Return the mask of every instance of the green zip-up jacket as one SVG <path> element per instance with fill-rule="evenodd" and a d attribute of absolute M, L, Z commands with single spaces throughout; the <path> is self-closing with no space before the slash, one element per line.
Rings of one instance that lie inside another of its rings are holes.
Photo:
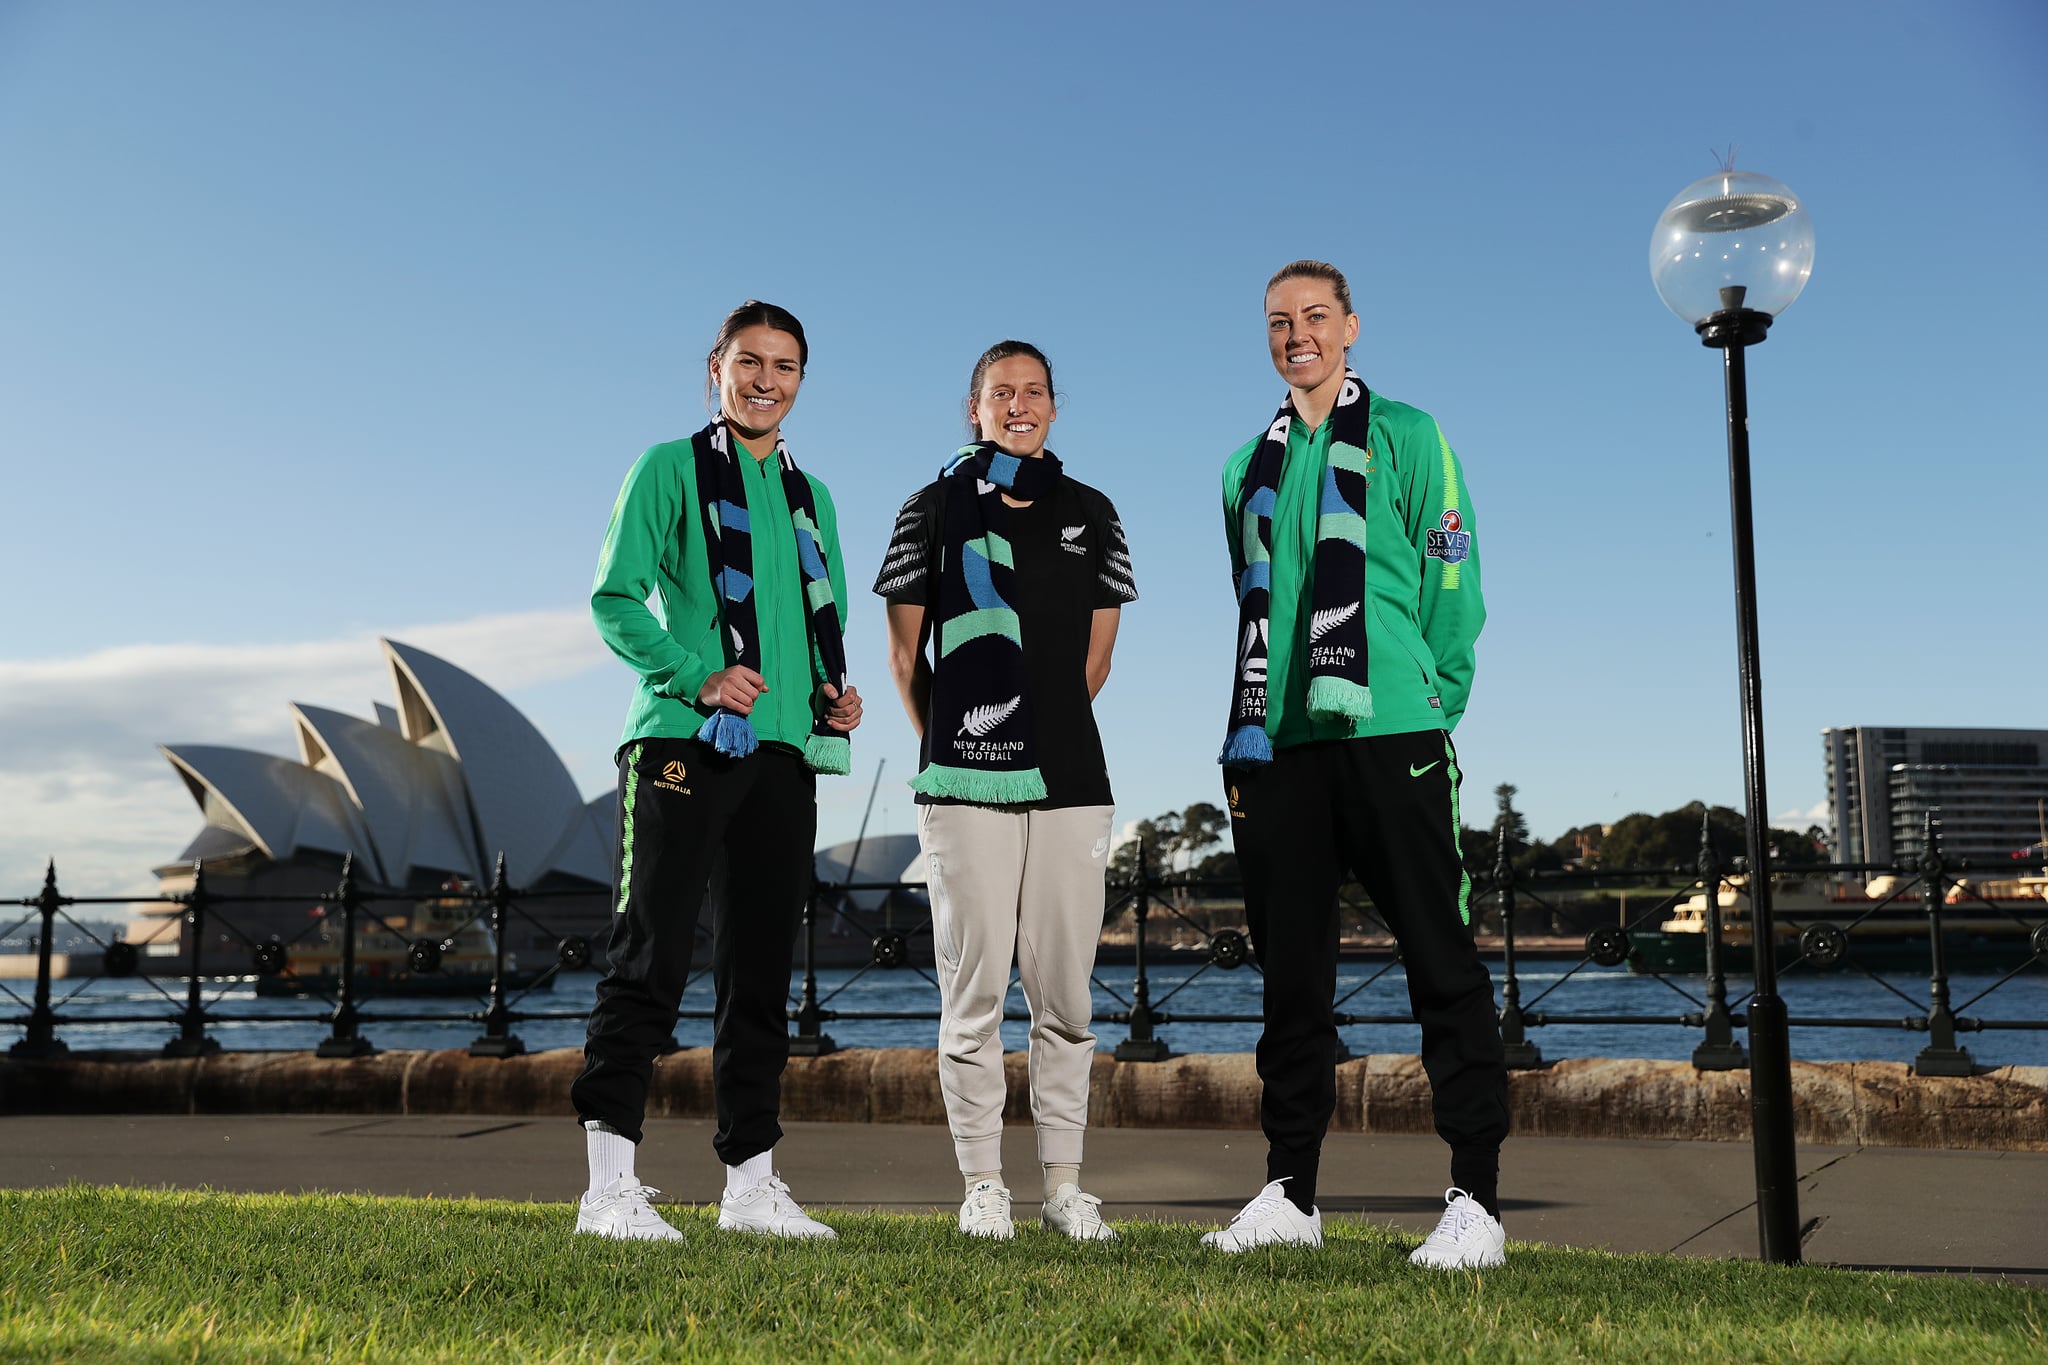
<path fill-rule="evenodd" d="M 1332 431 L 1328 419 L 1312 433 L 1298 418 L 1290 427 L 1273 520 L 1266 728 L 1276 748 L 1321 740 L 1453 729 L 1465 710 L 1474 674 L 1474 645 L 1485 619 L 1475 521 L 1460 464 L 1430 414 L 1372 392 L 1370 397 L 1367 529 L 1368 671 L 1374 714 L 1371 720 L 1311 718 L 1306 705 L 1308 641 L 1313 556 L 1321 490 Z M 1225 527 L 1235 581 L 1245 568 L 1238 538 L 1244 479 L 1263 434 L 1238 449 L 1225 464 L 1222 482 Z"/>
<path fill-rule="evenodd" d="M 710 577 L 692 443 L 686 438 L 648 448 L 630 470 L 615 503 L 593 585 L 591 609 L 600 637 L 639 677 L 621 740 L 693 737 L 711 713 L 695 699 L 706 678 L 731 662 L 717 594 Z M 802 749 L 823 701 L 815 676 L 794 531 L 777 461 L 754 459 L 741 447 L 739 463 L 750 515 L 756 612 L 767 692 L 757 700 L 750 718 L 760 740 Z M 848 599 L 833 502 L 823 482 L 806 473 L 842 630 L 847 619 Z"/>

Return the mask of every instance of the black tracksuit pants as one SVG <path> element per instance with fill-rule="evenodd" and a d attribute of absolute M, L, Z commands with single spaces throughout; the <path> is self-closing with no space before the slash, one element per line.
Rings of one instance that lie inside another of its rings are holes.
<path fill-rule="evenodd" d="M 620 750 L 619 829 L 608 974 L 599 985 L 586 1036 L 586 1065 L 570 1092 L 579 1120 L 598 1120 L 639 1143 L 654 1059 L 673 1032 L 689 970 L 699 913 L 714 877 L 713 974 L 716 997 L 712 1073 L 717 1122 L 713 1149 L 731 1166 L 772 1148 L 779 1139 L 780 1082 L 788 1057 L 787 997 L 796 929 L 812 883 L 816 777 L 795 751 L 766 743 L 745 758 L 731 759 L 698 740 L 654 739 L 634 741 Z"/>
<path fill-rule="evenodd" d="M 1337 1035 L 1333 1006 L 1339 933 L 1337 892 L 1347 870 L 1356 875 L 1398 941 L 1421 1038 L 1421 1057 L 1432 1087 L 1436 1131 L 1452 1148 L 1452 1182 L 1490 1204 L 1495 1200 L 1499 1148 L 1508 1131 L 1507 1081 L 1490 977 L 1473 944 L 1467 881 L 1458 844 L 1458 768 L 1447 734 L 1432 731 L 1285 747 L 1261 768 L 1224 770 L 1235 846 L 1244 879 L 1248 924 L 1264 977 L 1264 1029 L 1255 1055 L 1262 1086 L 1261 1122 L 1269 1144 L 1268 1180 L 1290 1177 L 1287 1193 L 1305 1206 L 1312 1202 L 1321 1143 L 1334 1111 Z"/>

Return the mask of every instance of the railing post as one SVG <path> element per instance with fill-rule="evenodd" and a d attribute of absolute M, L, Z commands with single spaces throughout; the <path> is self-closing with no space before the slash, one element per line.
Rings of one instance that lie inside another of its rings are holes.
<path fill-rule="evenodd" d="M 1512 816 L 1511 798 L 1503 793 L 1496 828 L 1495 881 L 1500 895 L 1504 972 L 1500 1026 L 1505 1065 L 1511 1070 L 1538 1069 L 1544 1065 L 1540 1050 L 1526 1039 L 1515 953 L 1516 874 L 1510 843 Z"/>
<path fill-rule="evenodd" d="M 356 920 L 360 897 L 353 870 L 353 854 L 344 857 L 337 897 L 342 913 L 339 991 L 331 1018 L 331 1034 L 316 1047 L 316 1056 L 323 1058 L 352 1058 L 371 1054 L 375 1048 L 359 1034 L 354 991 L 356 936 Z"/>
<path fill-rule="evenodd" d="M 815 909 L 817 898 L 815 870 L 804 902 L 802 916 L 804 973 L 797 1019 L 797 1031 L 790 1041 L 789 1051 L 792 1056 L 824 1056 L 836 1051 L 835 1040 L 821 1032 L 822 1015 L 819 1003 L 815 970 Z"/>
<path fill-rule="evenodd" d="M 52 948 L 54 920 L 64 901 L 57 887 L 53 858 L 47 866 L 45 881 L 37 901 L 41 919 L 41 930 L 37 945 L 38 965 L 33 1007 L 24 1037 L 11 1046 L 11 1055 L 27 1058 L 40 1058 L 68 1053 L 68 1045 L 55 1037 L 55 1017 L 51 1007 Z"/>
<path fill-rule="evenodd" d="M 505 853 L 501 850 L 497 858 L 490 890 L 491 922 L 494 947 L 493 969 L 487 1007 L 484 1017 L 485 1032 L 473 1041 L 468 1050 L 472 1057 L 506 1058 L 524 1054 L 523 1040 L 509 1032 L 510 1018 L 505 999 L 504 983 L 510 900 Z"/>
<path fill-rule="evenodd" d="M 1134 952 L 1135 974 L 1128 1037 L 1115 1048 L 1115 1056 L 1118 1061 L 1155 1062 L 1164 1060 L 1171 1054 L 1168 1045 L 1153 1035 L 1154 1019 L 1151 1007 L 1145 950 L 1152 881 L 1148 855 L 1144 842 L 1140 839 L 1138 854 L 1138 887 L 1134 910 Z"/>
<path fill-rule="evenodd" d="M 1931 808 L 1925 816 L 1921 865 L 1923 903 L 1928 919 L 1930 954 L 1930 1002 L 1927 1022 L 1930 1043 L 1915 1057 L 1914 1073 L 1925 1076 L 1972 1076 L 1975 1063 L 1968 1050 L 1957 1046 L 1947 974 L 1941 917 L 1945 883 L 1945 862 L 1940 851 L 1938 826 Z"/>
<path fill-rule="evenodd" d="M 186 1005 L 180 1016 L 180 1035 L 164 1044 L 163 1055 L 171 1057 L 195 1057 L 220 1052 L 220 1043 L 206 1034 L 206 1017 L 203 1002 L 201 961 L 208 899 L 203 861 L 195 860 L 193 867 L 193 883 L 185 904 L 184 923 L 189 936 L 188 948 Z"/>
<path fill-rule="evenodd" d="M 1704 1016 L 1705 1037 L 1692 1054 L 1693 1066 L 1700 1071 L 1736 1070 L 1749 1065 L 1745 1049 L 1734 1040 L 1731 1015 L 1728 1009 L 1725 971 L 1722 956 L 1722 923 L 1719 895 L 1725 869 L 1718 856 L 1711 830 L 1711 812 L 1703 812 L 1698 867 L 1706 899 L 1705 958 L 1708 1006 Z M 1762 951 L 1774 951 L 1774 945 L 1765 945 Z"/>

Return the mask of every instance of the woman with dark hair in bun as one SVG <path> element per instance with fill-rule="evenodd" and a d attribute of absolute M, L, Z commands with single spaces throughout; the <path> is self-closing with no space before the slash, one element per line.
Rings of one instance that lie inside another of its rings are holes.
<path fill-rule="evenodd" d="M 833 1238 L 834 1230 L 804 1214 L 774 1170 L 781 1080 L 788 1054 L 786 1003 L 796 925 L 811 884 L 817 774 L 849 771 L 849 733 L 861 722 L 861 698 L 847 680 L 843 638 L 847 598 L 833 503 L 822 481 L 798 469 L 780 432 L 803 379 L 809 352 L 801 323 L 785 309 L 752 299 L 729 313 L 705 362 L 714 420 L 691 438 L 653 446 L 632 466 L 614 507 L 591 597 L 598 633 L 639 677 L 617 757 L 619 829 L 609 961 L 587 1029 L 586 1065 L 570 1096 L 587 1136 L 589 1179 L 575 1230 L 614 1238 L 662 1240 L 681 1236 L 653 1208 L 634 1167 L 654 1058 L 673 1034 L 701 910 L 714 881 L 714 1148 L 727 1170 L 718 1226 L 767 1236 Z"/>
<path fill-rule="evenodd" d="M 1077 1241 L 1115 1240 L 1094 1198 L 1079 1187 L 1093 1053 L 1091 978 L 1102 919 L 1113 801 L 1091 703 L 1108 676 L 1121 606 L 1136 597 L 1124 534 L 1108 498 L 1068 475 L 1045 443 L 1057 415 L 1050 363 L 1037 347 L 1007 340 L 985 351 L 973 369 L 966 406 L 975 440 L 903 506 L 875 588 L 887 604 L 892 675 L 923 748 L 916 788 L 942 1000 L 939 1049 L 940 1082 L 966 1194 L 958 1225 L 968 1235 L 1008 1240 L 1015 1232 L 999 1157 L 1006 1089 L 1000 1028 L 1013 961 L 1031 1012 L 1028 1076 L 1044 1186 L 1043 1225 Z"/>

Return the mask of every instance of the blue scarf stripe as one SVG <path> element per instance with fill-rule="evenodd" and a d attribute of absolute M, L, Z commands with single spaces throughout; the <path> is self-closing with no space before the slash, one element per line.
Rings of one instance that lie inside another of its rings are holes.
<path fill-rule="evenodd" d="M 970 543 L 962 547 L 961 568 L 974 607 L 978 610 L 1002 610 L 1011 609 L 994 586 L 991 562 L 976 545 Z"/>
<path fill-rule="evenodd" d="M 1238 599 L 1241 604 L 1250 592 L 1262 589 L 1270 591 L 1271 564 L 1269 560 L 1262 560 L 1247 565 L 1240 578 Z"/>

